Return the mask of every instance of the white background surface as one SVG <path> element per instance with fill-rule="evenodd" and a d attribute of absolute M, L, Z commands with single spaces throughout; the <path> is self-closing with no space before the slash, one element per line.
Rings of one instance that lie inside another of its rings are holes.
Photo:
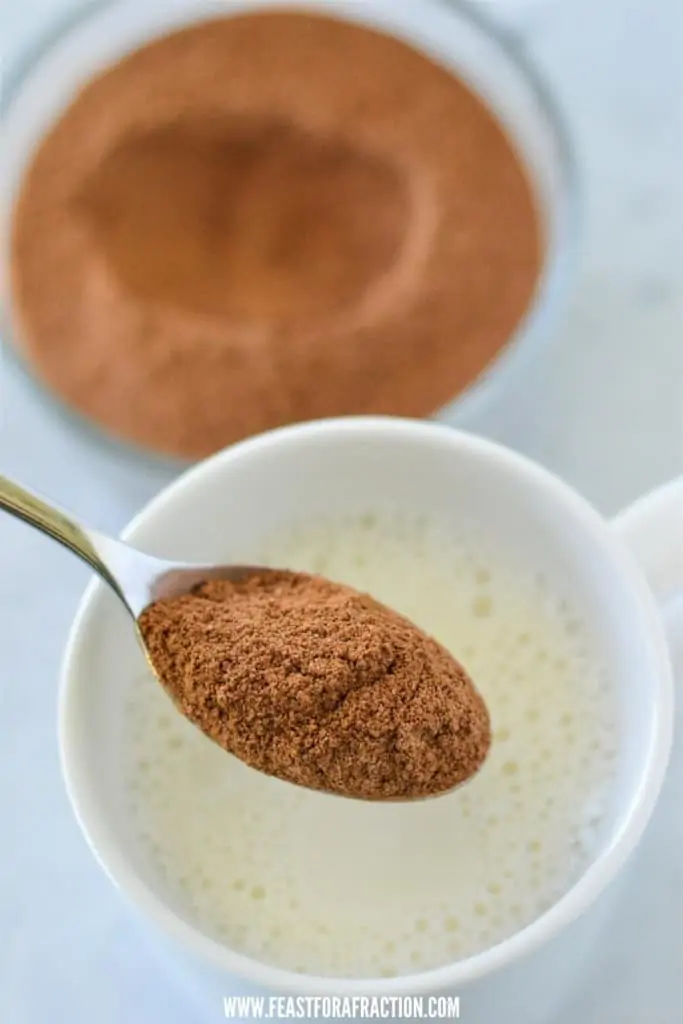
<path fill-rule="evenodd" d="M 546 72 L 567 115 L 584 173 L 585 235 L 581 268 L 570 313 L 532 376 L 500 406 L 467 425 L 519 447 L 563 475 L 609 515 L 646 490 L 683 470 L 683 174 L 683 13 L 680 0 L 537 0 L 506 4 L 506 16 Z M 10 1024 L 157 1024 L 204 1024 L 222 1017 L 217 988 L 181 966 L 131 914 L 92 861 L 68 809 L 59 774 L 55 735 L 57 669 L 64 639 L 87 574 L 73 559 L 20 524 L 0 520 L 0 1021 Z M 673 1024 L 683 1008 L 680 953 L 683 878 L 671 875 L 677 858 L 683 862 L 682 755 L 679 747 L 668 788 L 637 865 L 631 901 L 621 909 L 594 974 L 557 1024 Z M 9 360 L 0 378 L 0 471 L 11 473 L 62 501 L 105 529 L 117 531 L 172 474 L 94 442 L 44 404 Z M 56 16 L 74 6 L 61 0 L 0 0 L 0 35 L 9 71 Z M 677 628 L 679 676 L 683 677 L 683 606 Z"/>

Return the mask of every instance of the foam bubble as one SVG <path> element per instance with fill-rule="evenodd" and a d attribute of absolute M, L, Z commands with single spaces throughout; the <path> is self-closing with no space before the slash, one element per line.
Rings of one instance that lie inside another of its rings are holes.
<path fill-rule="evenodd" d="M 464 532 L 456 542 L 427 520 L 388 519 L 370 510 L 358 517 L 301 528 L 271 539 L 261 561 L 317 571 L 366 591 L 408 616 L 452 650 L 470 672 L 490 707 L 495 739 L 485 767 L 468 786 L 438 800 L 409 805 L 373 805 L 333 799 L 267 779 L 228 756 L 180 717 L 161 688 L 150 678 L 132 681 L 126 707 L 126 744 L 122 752 L 129 787 L 128 800 L 143 855 L 184 912 L 219 941 L 300 973 L 387 977 L 423 970 L 472 954 L 523 927 L 566 891 L 595 849 L 605 813 L 616 745 L 611 685 L 590 656 L 587 625 L 563 595 L 553 597 L 551 581 L 520 569 Z"/>

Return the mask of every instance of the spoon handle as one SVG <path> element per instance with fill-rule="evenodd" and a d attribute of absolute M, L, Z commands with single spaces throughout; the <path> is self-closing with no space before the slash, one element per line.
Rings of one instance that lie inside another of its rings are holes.
<path fill-rule="evenodd" d="M 84 561 L 102 577 L 127 604 L 126 599 L 118 582 L 105 561 L 108 547 L 118 546 L 117 542 L 106 538 L 82 524 L 69 514 L 50 504 L 12 480 L 0 475 L 0 509 L 27 523 L 61 544 Z"/>

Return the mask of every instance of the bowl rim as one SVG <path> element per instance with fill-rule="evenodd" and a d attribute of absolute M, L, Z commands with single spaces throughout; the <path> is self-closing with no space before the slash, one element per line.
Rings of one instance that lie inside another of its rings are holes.
<path fill-rule="evenodd" d="M 152 19 L 161 8 L 168 10 L 170 32 L 190 24 L 266 8 L 294 10 L 314 10 L 344 19 L 352 7 L 380 11 L 387 20 L 378 30 L 391 33 L 390 18 L 400 36 L 402 10 L 425 10 L 431 19 L 462 23 L 486 40 L 525 86 L 537 109 L 536 116 L 552 146 L 558 201 L 553 211 L 554 238 L 547 248 L 534 295 L 521 319 L 494 358 L 470 384 L 434 413 L 429 419 L 465 427 L 500 396 L 506 386 L 512 388 L 549 342 L 571 293 L 578 263 L 583 199 L 581 177 L 565 115 L 543 72 L 529 55 L 520 37 L 479 5 L 459 0 L 146 0 L 146 16 Z M 90 417 L 72 407 L 32 372 L 31 364 L 21 352 L 20 327 L 12 309 L 9 263 L 13 203 L 6 203 L 5 187 L 0 192 L 0 267 L 0 332 L 3 351 L 29 384 L 68 426 L 84 435 L 94 446 L 103 446 L 156 466 L 182 470 L 195 462 L 118 437 Z M 98 30 L 105 33 L 110 22 L 125 21 L 131 11 L 140 10 L 139 0 L 97 0 L 81 9 L 68 11 L 55 21 L 6 78 L 0 104 L 2 119 L 1 137 L 11 132 L 13 120 L 21 118 L 24 94 L 46 75 L 49 86 L 51 64 L 82 35 Z M 36 147 L 16 166 L 12 152 L 4 162 L 2 175 L 15 176 L 20 180 Z M 527 173 L 534 186 L 537 177 L 528 159 L 524 160 Z M 509 127 L 505 128 L 525 158 L 525 148 Z M 426 36 L 412 40 L 418 50 L 427 47 Z M 59 106 L 59 115 L 73 96 L 71 92 L 67 103 Z"/>
<path fill-rule="evenodd" d="M 61 768 L 70 803 L 87 842 L 104 872 L 143 916 L 183 947 L 206 963 L 274 991 L 317 996 L 333 995 L 417 996 L 469 984 L 515 962 L 539 949 L 587 911 L 620 871 L 639 842 L 655 806 L 664 779 L 673 738 L 674 679 L 664 622 L 648 584 L 621 539 L 618 519 L 615 528 L 569 485 L 526 457 L 495 442 L 439 424 L 389 417 L 347 417 L 285 427 L 241 442 L 190 468 L 158 493 L 131 521 L 121 536 L 129 541 L 199 480 L 228 471 L 231 463 L 277 445 L 296 443 L 302 437 L 339 435 L 382 436 L 394 443 L 408 442 L 435 443 L 503 463 L 564 504 L 606 553 L 618 579 L 634 593 L 642 620 L 642 637 L 652 664 L 652 697 L 655 708 L 653 732 L 631 794 L 625 821 L 575 882 L 548 910 L 505 940 L 470 957 L 426 971 L 389 978 L 340 978 L 300 974 L 248 957 L 217 942 L 177 915 L 139 878 L 116 843 L 109 845 L 100 809 L 88 796 L 89 782 L 69 739 L 76 713 L 72 696 L 78 680 L 79 647 L 84 643 L 92 617 L 98 614 L 96 599 L 105 586 L 94 579 L 85 592 L 72 625 L 62 662 L 59 691 L 58 724 Z"/>

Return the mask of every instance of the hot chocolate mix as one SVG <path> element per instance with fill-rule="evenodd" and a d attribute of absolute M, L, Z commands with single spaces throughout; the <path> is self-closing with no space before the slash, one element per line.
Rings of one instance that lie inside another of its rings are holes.
<path fill-rule="evenodd" d="M 293 421 L 343 414 L 381 413 L 417 416 L 431 414 L 476 378 L 507 341 L 532 300 L 541 258 L 540 230 L 529 183 L 508 138 L 484 104 L 457 78 L 403 42 L 351 23 L 305 13 L 273 12 L 218 18 L 174 33 L 139 49 L 86 85 L 43 141 L 29 166 L 15 212 L 12 245 L 14 306 L 20 343 L 36 374 L 62 398 L 111 434 L 159 452 L 193 459 L 208 454 L 246 435 Z"/>
<path fill-rule="evenodd" d="M 483 764 L 491 742 L 487 708 L 464 670 L 445 649 L 407 620 L 363 594 L 313 575 L 265 570 L 238 583 L 218 580 L 204 583 L 189 595 L 157 602 L 144 611 L 138 623 L 158 677 L 181 711 L 221 746 L 261 772 L 310 788 L 363 799 L 411 799 L 440 794 L 471 778 Z"/>

